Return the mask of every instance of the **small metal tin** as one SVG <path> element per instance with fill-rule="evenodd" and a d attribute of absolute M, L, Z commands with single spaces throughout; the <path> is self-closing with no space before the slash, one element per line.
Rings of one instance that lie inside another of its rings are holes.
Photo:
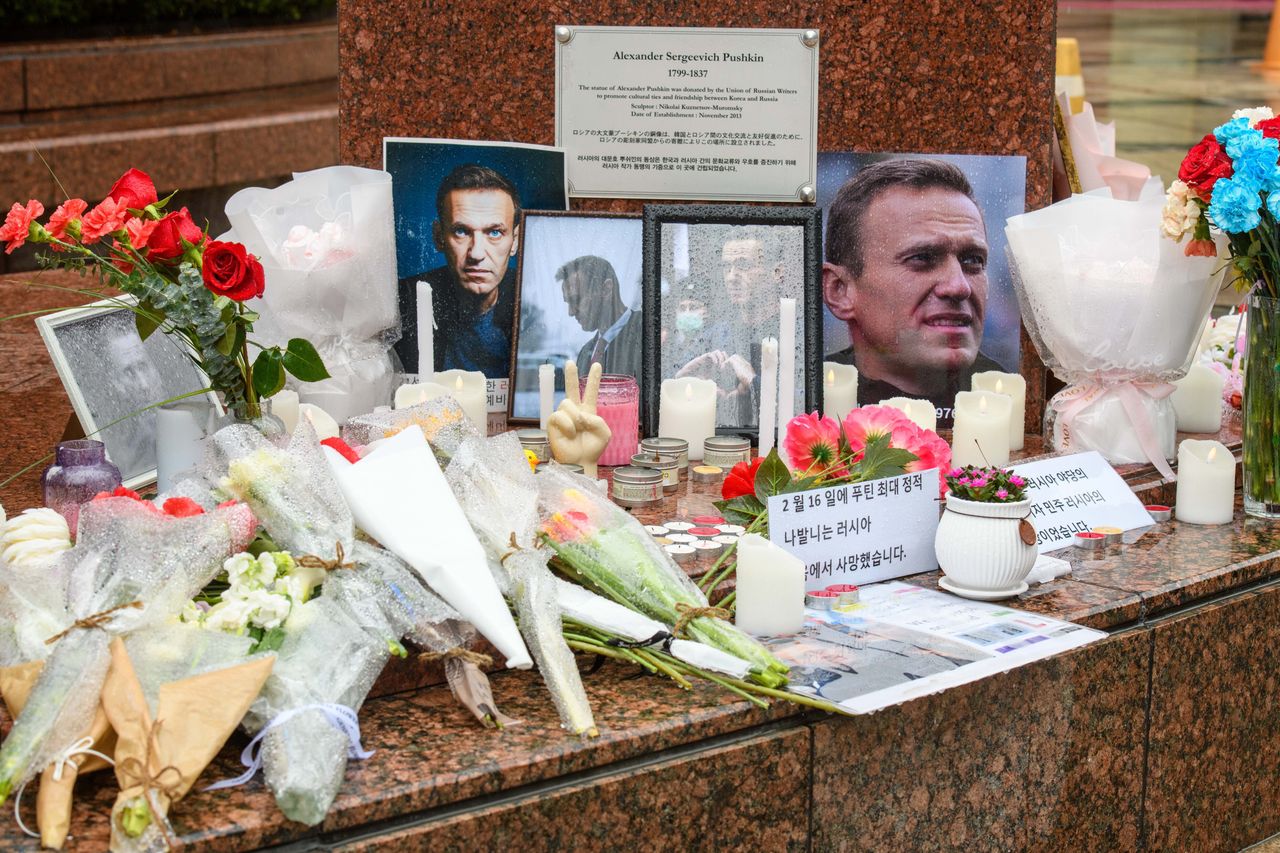
<path fill-rule="evenodd" d="M 689 544 L 703 554 L 718 554 L 725 546 L 721 543 L 717 542 L 713 540 L 700 540 Z"/>
<path fill-rule="evenodd" d="M 667 527 L 660 525 L 646 525 L 645 528 L 647 532 L 654 536 L 665 536 L 669 531 Z"/>
<path fill-rule="evenodd" d="M 1100 526 L 1092 529 L 1093 533 L 1103 534 L 1104 539 L 1104 543 L 1108 545 L 1121 544 L 1124 531 L 1120 528 L 1111 526 Z"/>
<path fill-rule="evenodd" d="M 1089 532 L 1077 532 L 1073 537 L 1073 545 L 1082 550 L 1093 551 L 1102 549 L 1106 543 L 1104 534 Z"/>
<path fill-rule="evenodd" d="M 805 607 L 817 610 L 829 610 L 833 609 L 840 594 L 824 590 L 806 592 L 805 601 Z"/>
<path fill-rule="evenodd" d="M 735 535 L 723 534 L 713 538 L 711 541 L 719 542 L 724 545 L 732 545 L 737 543 L 740 537 Z"/>
<path fill-rule="evenodd" d="M 669 542 L 683 544 L 691 544 L 696 541 L 698 541 L 696 537 L 687 533 L 669 533 L 666 537 Z"/>
<path fill-rule="evenodd" d="M 696 525 L 689 522 L 679 521 L 668 521 L 663 523 L 666 528 L 670 531 L 683 533 L 688 531 Z"/>
<path fill-rule="evenodd" d="M 568 473 L 582 474 L 585 471 L 581 465 L 570 463 L 555 463 L 553 459 L 545 462 L 540 462 L 537 466 L 535 474 L 549 469 L 554 464 L 558 470 Z"/>
<path fill-rule="evenodd" d="M 691 561 L 697 557 L 699 551 L 690 545 L 684 544 L 671 544 L 664 546 L 665 552 L 673 558 L 678 563 L 683 563 Z"/>
<path fill-rule="evenodd" d="M 745 527 L 740 525 L 728 524 L 721 524 L 716 525 L 721 532 L 725 534 L 740 535 L 745 534 Z"/>
<path fill-rule="evenodd" d="M 857 585 L 851 584 L 832 584 L 824 588 L 828 591 L 839 593 L 858 592 L 859 588 Z"/>
<path fill-rule="evenodd" d="M 857 605 L 860 601 L 860 593 L 856 590 L 843 592 L 838 595 L 834 609 L 840 610 Z"/>
<path fill-rule="evenodd" d="M 548 436 L 544 430 L 535 428 L 516 429 L 516 435 L 523 449 L 532 450 L 540 464 L 551 460 L 550 446 Z"/>
<path fill-rule="evenodd" d="M 687 533 L 700 539 L 711 539 L 723 533 L 717 527 L 707 527 L 699 526 L 690 528 Z"/>
<path fill-rule="evenodd" d="M 690 476 L 694 483 L 719 483 L 724 477 L 724 470 L 720 467 L 713 465 L 702 464 L 692 468 Z"/>
<path fill-rule="evenodd" d="M 662 437 L 655 437 L 641 440 L 639 447 L 644 452 L 676 457 L 677 467 L 680 472 L 686 472 L 689 466 L 688 453 L 688 441 L 683 439 Z"/>
<path fill-rule="evenodd" d="M 751 458 L 751 445 L 750 440 L 736 436 L 711 436 L 704 440 L 703 464 L 709 466 L 716 466 L 722 468 L 730 468 L 740 462 L 749 462 Z"/>
<path fill-rule="evenodd" d="M 633 466 L 653 469 L 658 471 L 662 475 L 664 491 L 673 492 L 677 490 L 680 482 L 679 471 L 675 457 L 641 452 L 633 455 L 631 461 Z"/>
<path fill-rule="evenodd" d="M 1145 508 L 1155 522 L 1166 522 L 1172 519 L 1173 507 L 1162 505 L 1147 505 Z"/>
<path fill-rule="evenodd" d="M 627 507 L 641 507 L 650 506 L 661 501 L 663 492 L 662 475 L 655 469 L 624 466 L 613 469 L 612 496 L 615 503 Z"/>

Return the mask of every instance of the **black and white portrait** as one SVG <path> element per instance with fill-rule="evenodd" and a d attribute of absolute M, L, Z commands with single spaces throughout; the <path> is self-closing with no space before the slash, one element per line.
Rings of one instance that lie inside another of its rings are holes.
<path fill-rule="evenodd" d="M 563 364 L 575 361 L 580 375 L 585 376 L 593 363 L 600 363 L 604 373 L 641 377 L 643 333 L 641 295 L 643 223 L 640 216 L 527 211 L 523 219 L 523 252 L 519 269 L 519 319 L 513 366 L 514 391 L 510 415 L 514 419 L 537 419 L 539 412 L 538 366 L 549 363 L 556 367 L 556 406 L 563 395 Z"/>
<path fill-rule="evenodd" d="M 39 318 L 37 324 L 85 434 L 105 443 L 107 455 L 120 470 L 125 486 L 134 487 L 154 480 L 156 467 L 156 408 L 149 407 L 208 387 L 208 380 L 171 338 L 158 332 L 143 341 L 138 334 L 133 311 L 113 301 L 105 301 Z M 204 424 L 215 406 L 212 396 L 198 396 L 191 401 L 200 405 L 197 421 Z"/>

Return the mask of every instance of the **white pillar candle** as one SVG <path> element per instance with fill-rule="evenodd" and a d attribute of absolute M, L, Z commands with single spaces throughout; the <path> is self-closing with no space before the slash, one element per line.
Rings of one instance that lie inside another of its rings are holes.
<path fill-rule="evenodd" d="M 855 366 L 829 362 L 823 362 L 824 387 L 823 414 L 841 421 L 852 409 L 857 407 L 857 389 L 858 373 Z"/>
<path fill-rule="evenodd" d="M 330 438 L 335 438 L 339 436 L 339 428 L 336 420 L 320 407 L 309 403 L 301 403 L 298 407 L 298 422 L 305 418 L 312 426 L 319 440 Z"/>
<path fill-rule="evenodd" d="M 298 392 L 290 389 L 285 389 L 270 397 L 271 413 L 281 420 L 287 433 L 292 433 L 296 427 L 298 421 L 300 400 Z"/>
<path fill-rule="evenodd" d="M 540 428 L 545 431 L 548 427 L 549 419 L 554 409 L 554 398 L 555 368 L 553 364 L 547 363 L 539 366 L 539 406 Z"/>
<path fill-rule="evenodd" d="M 927 400 L 902 397 L 895 397 L 880 401 L 878 405 L 894 408 L 901 411 L 914 423 L 921 428 L 936 431 L 936 408 L 933 402 Z"/>
<path fill-rule="evenodd" d="M 1234 515 L 1235 474 L 1236 464 L 1234 457 L 1224 444 L 1213 440 L 1184 440 L 1178 447 L 1178 463 L 1175 514 L 1178 521 L 1199 524 L 1213 525 L 1229 523 Z"/>
<path fill-rule="evenodd" d="M 1026 382 L 1022 375 L 997 371 L 987 371 L 973 374 L 972 379 L 972 390 L 981 390 L 1008 395 L 1011 399 L 1010 438 L 1010 451 L 1023 450 L 1025 435 L 1025 410 Z"/>
<path fill-rule="evenodd" d="M 956 394 L 952 452 L 952 466 L 959 467 L 971 464 L 977 466 L 1003 466 L 1009 463 L 1009 419 L 1011 415 L 1011 398 L 1007 395 L 984 391 L 963 391 Z"/>
<path fill-rule="evenodd" d="M 1190 369 L 1186 377 L 1173 383 L 1175 387 L 1171 399 L 1175 412 L 1177 429 L 1182 432 L 1201 433 L 1217 433 L 1222 426 L 1223 402 L 1222 396 L 1226 378 L 1204 364 L 1194 364 Z"/>
<path fill-rule="evenodd" d="M 465 371 L 457 369 L 434 373 L 431 378 L 432 382 L 448 389 L 450 395 L 456 399 L 466 415 L 477 427 L 483 435 L 487 434 L 487 414 L 486 379 L 483 373 L 476 371 Z"/>
<path fill-rule="evenodd" d="M 679 378 L 663 380 L 660 394 L 659 435 L 665 438 L 679 438 L 688 441 L 688 456 L 691 461 L 700 461 L 703 457 L 705 439 L 715 434 L 715 416 L 717 394 L 715 381 L 695 378 Z"/>
<path fill-rule="evenodd" d="M 740 537 L 737 548 L 735 623 L 742 630 L 753 635 L 774 636 L 798 633 L 804 625 L 805 569 L 803 561 L 756 533 L 749 533 Z"/>
<path fill-rule="evenodd" d="M 781 298 L 779 305 L 779 381 L 778 385 L 777 442 L 781 454 L 786 462 L 784 450 L 787 426 L 794 415 L 796 374 L 796 300 L 792 298 Z"/>
<path fill-rule="evenodd" d="M 434 381 L 402 385 L 397 389 L 394 399 L 394 409 L 408 408 L 442 396 L 449 396 L 451 393 L 450 389 Z"/>
<path fill-rule="evenodd" d="M 418 376 L 425 378 L 430 377 L 434 371 L 434 322 L 432 290 L 430 284 L 419 280 L 416 284 L 416 314 L 418 350 Z"/>
<path fill-rule="evenodd" d="M 779 345 L 777 339 L 768 336 L 761 343 L 761 386 L 760 409 L 758 417 L 759 433 L 758 440 L 759 456 L 766 456 L 774 446 L 776 430 L 776 413 L 778 378 L 778 353 Z"/>

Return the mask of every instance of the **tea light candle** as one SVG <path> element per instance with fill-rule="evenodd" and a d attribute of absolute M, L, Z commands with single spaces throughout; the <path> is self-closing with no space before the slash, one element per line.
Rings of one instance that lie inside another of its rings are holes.
<path fill-rule="evenodd" d="M 483 373 L 476 371 L 466 371 L 456 369 L 433 373 L 432 382 L 445 387 L 450 395 L 456 399 L 466 415 L 477 427 L 482 435 L 487 433 L 486 379 Z"/>
<path fill-rule="evenodd" d="M 703 457 L 703 444 L 706 438 L 715 434 L 716 385 L 714 381 L 689 377 L 663 380 L 660 393 L 659 432 L 660 436 L 683 439 L 688 442 L 688 453 L 690 461 L 700 461 Z"/>
<path fill-rule="evenodd" d="M 896 397 L 880 401 L 878 405 L 894 408 L 901 411 L 914 423 L 921 428 L 936 431 L 936 408 L 932 401 L 902 397 Z"/>
<path fill-rule="evenodd" d="M 1026 381 L 1021 375 L 996 371 L 987 371 L 974 374 L 972 378 L 972 390 L 981 390 L 1008 395 L 1011 399 L 1010 436 L 1010 450 L 1014 451 L 1023 449 L 1025 435 L 1024 422 L 1026 387 Z"/>
<path fill-rule="evenodd" d="M 796 300 L 792 298 L 782 298 L 779 303 L 779 371 L 777 417 L 777 444 L 780 450 L 785 446 L 787 426 L 792 419 L 795 405 L 796 317 Z"/>
<path fill-rule="evenodd" d="M 1195 364 L 1190 369 L 1186 377 L 1173 383 L 1176 388 L 1170 398 L 1175 411 L 1177 429 L 1184 432 L 1201 433 L 1217 433 L 1222 426 L 1223 402 L 1222 396 L 1226 378 L 1205 365 Z"/>
<path fill-rule="evenodd" d="M 858 372 L 855 366 L 828 362 L 823 362 L 824 381 L 823 414 L 841 421 L 853 408 L 857 407 L 857 392 Z"/>
<path fill-rule="evenodd" d="M 298 422 L 305 418 L 312 425 L 318 440 L 324 440 L 330 438 L 335 438 L 339 436 L 339 428 L 336 420 L 323 409 L 313 404 L 301 403 L 298 407 Z"/>
<path fill-rule="evenodd" d="M 760 456 L 767 456 L 775 444 L 778 367 L 778 340 L 768 336 L 761 343 L 761 375 L 760 408 L 758 417 L 759 433 L 757 442 Z"/>
<path fill-rule="evenodd" d="M 299 395 L 297 391 L 285 389 L 269 398 L 271 403 L 271 412 L 282 421 L 286 432 L 291 434 L 297 426 L 299 414 Z"/>
<path fill-rule="evenodd" d="M 1233 519 L 1236 462 L 1225 444 L 1211 440 L 1184 440 L 1179 446 L 1175 514 L 1178 521 L 1198 524 L 1213 525 L 1229 523 Z"/>
<path fill-rule="evenodd" d="M 539 366 L 539 406 L 540 428 L 545 431 L 548 427 L 549 419 L 554 409 L 554 393 L 555 371 L 554 365 L 547 363 Z"/>
<path fill-rule="evenodd" d="M 804 621 L 805 591 L 804 587 L 805 569 L 803 561 L 759 535 L 752 533 L 740 537 L 737 550 L 735 625 L 750 634 L 772 636 L 795 633 L 802 629 Z"/>
<path fill-rule="evenodd" d="M 1009 462 L 1009 419 L 1011 415 L 1011 398 L 1007 395 L 984 391 L 963 391 L 956 394 L 952 452 L 952 466 L 959 467 L 972 464 L 978 466 L 1003 466 Z"/>
<path fill-rule="evenodd" d="M 418 376 L 429 377 L 434 373 L 434 319 L 432 290 L 430 284 L 419 280 L 416 284 L 416 314 L 418 349 Z"/>
<path fill-rule="evenodd" d="M 433 382 L 422 382 L 424 383 L 407 384 L 400 386 L 397 390 L 394 397 L 394 409 L 400 409 L 407 408 L 424 403 L 432 399 L 450 395 L 450 390 L 444 386 Z"/>

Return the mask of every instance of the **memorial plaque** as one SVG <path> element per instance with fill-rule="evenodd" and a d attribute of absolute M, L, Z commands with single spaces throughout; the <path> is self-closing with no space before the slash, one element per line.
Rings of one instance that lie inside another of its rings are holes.
<path fill-rule="evenodd" d="M 748 29 L 561 26 L 556 28 L 556 145 L 566 149 L 570 196 L 736 201 L 815 201 L 816 178 L 818 31 L 810 29 Z"/>

